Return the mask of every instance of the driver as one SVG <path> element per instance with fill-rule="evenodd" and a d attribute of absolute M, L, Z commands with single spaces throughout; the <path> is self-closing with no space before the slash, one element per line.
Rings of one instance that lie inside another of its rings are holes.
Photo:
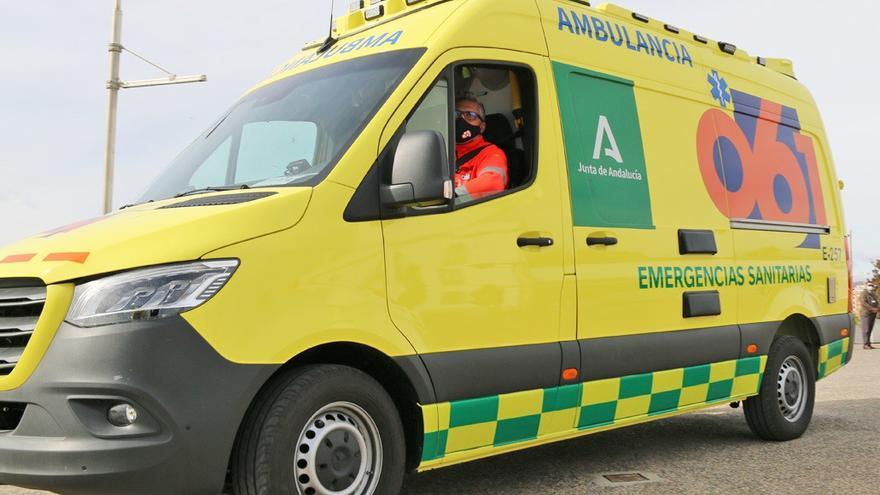
<path fill-rule="evenodd" d="M 455 192 L 458 197 L 465 201 L 477 199 L 496 193 L 504 191 L 508 184 L 508 172 L 506 155 L 501 149 L 484 139 L 483 134 L 486 128 L 485 109 L 479 101 L 471 97 L 463 97 L 456 100 L 456 157 Z"/>

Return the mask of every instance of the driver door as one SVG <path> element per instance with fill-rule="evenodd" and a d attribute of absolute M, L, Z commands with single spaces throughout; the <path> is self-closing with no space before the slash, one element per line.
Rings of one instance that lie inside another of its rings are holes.
<path fill-rule="evenodd" d="M 573 427 L 574 417 L 554 423 L 541 418 L 542 410 L 552 401 L 559 381 L 562 362 L 560 340 L 574 339 L 574 315 L 562 319 L 564 233 L 560 162 L 554 148 L 536 142 L 531 165 L 535 169 L 533 182 L 493 197 L 470 203 L 410 211 L 405 217 L 382 220 L 386 261 L 389 315 L 422 356 L 434 383 L 438 402 L 452 402 L 446 453 L 511 441 L 517 441 Z M 540 57 L 506 51 L 461 49 L 447 53 L 424 78 L 387 127 L 383 144 L 405 125 L 407 131 L 433 129 L 450 140 L 455 97 L 453 69 L 457 60 L 479 60 L 487 63 L 512 64 L 532 72 L 537 89 L 535 114 L 543 117 L 532 121 L 535 137 L 556 135 L 550 92 L 539 90 L 549 79 L 549 64 Z M 552 238 L 553 245 L 520 247 L 521 239 Z M 573 323 L 562 328 L 561 321 Z"/>

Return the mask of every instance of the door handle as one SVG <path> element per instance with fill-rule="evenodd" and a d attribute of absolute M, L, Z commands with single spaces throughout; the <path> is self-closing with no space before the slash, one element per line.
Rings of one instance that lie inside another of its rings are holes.
<path fill-rule="evenodd" d="M 554 242 L 552 238 L 544 237 L 521 237 L 517 239 L 517 245 L 520 247 L 534 246 L 539 247 L 547 247 L 552 246 Z"/>
<path fill-rule="evenodd" d="M 594 246 L 598 245 L 611 246 L 618 244 L 618 239 L 615 237 L 587 237 L 586 242 L 588 246 Z"/>

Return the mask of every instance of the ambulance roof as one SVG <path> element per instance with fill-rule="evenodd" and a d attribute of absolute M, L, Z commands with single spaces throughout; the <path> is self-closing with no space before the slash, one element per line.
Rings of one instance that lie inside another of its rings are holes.
<path fill-rule="evenodd" d="M 444 3 L 455 1 L 460 2 L 466 0 L 357 0 L 351 3 L 348 14 L 334 20 L 333 31 L 334 37 L 345 37 L 383 23 Z M 793 64 L 790 60 L 774 58 L 752 57 L 744 50 L 732 43 L 713 40 L 663 21 L 657 20 L 610 3 L 604 3 L 595 7 L 596 11 L 631 22 L 636 21 L 666 32 L 671 37 L 675 37 L 690 44 L 709 46 L 720 52 L 748 62 L 761 65 L 794 78 Z M 575 4 L 581 7 L 591 7 L 590 2 L 582 0 L 562 0 L 567 3 Z M 307 44 L 305 48 L 316 48 L 322 45 L 325 39 L 321 39 Z M 538 0 L 548 2 L 553 0 Z"/>

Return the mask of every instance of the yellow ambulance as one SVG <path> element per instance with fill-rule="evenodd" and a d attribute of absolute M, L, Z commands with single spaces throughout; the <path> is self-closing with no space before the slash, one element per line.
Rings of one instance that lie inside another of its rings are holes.
<path fill-rule="evenodd" d="M 237 102 L 163 172 L 135 206 L 36 236 L 0 249 L 0 482 L 76 494 L 218 494 L 227 486 L 236 494 L 397 494 L 405 471 L 423 471 L 716 405 L 742 402 L 749 427 L 761 438 L 778 441 L 798 438 L 811 422 L 816 383 L 852 358 L 849 250 L 835 171 L 817 107 L 787 60 L 755 57 L 736 47 L 618 7 L 575 0 L 363 0 L 337 21 L 330 37 L 305 48 Z M 461 194 L 456 173 L 464 163 L 462 121 L 503 159 L 504 189 L 477 195 Z"/>

